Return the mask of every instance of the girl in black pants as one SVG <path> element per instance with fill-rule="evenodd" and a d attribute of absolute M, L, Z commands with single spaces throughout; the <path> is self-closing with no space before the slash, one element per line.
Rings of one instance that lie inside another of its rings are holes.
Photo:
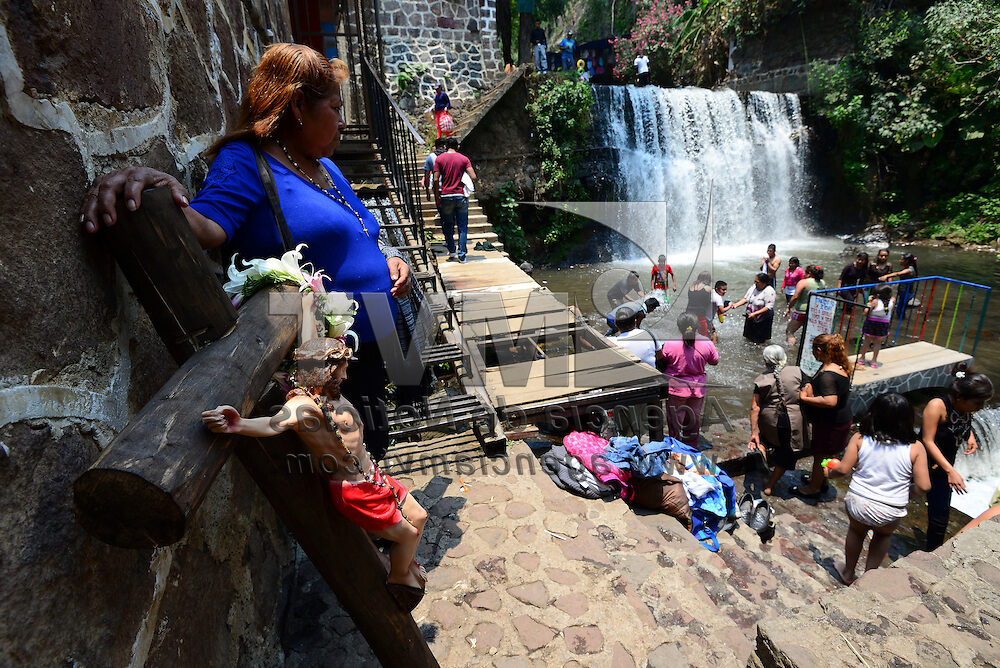
<path fill-rule="evenodd" d="M 971 428 L 973 414 L 982 409 L 993 394 L 992 382 L 986 375 L 977 373 L 967 374 L 964 370 L 964 365 L 960 365 L 948 396 L 931 400 L 924 411 L 922 430 L 920 439 L 926 448 L 930 467 L 931 489 L 927 494 L 928 512 L 927 551 L 931 551 L 942 545 L 947 530 L 952 492 L 965 493 L 966 487 L 963 478 L 954 468 L 959 446 L 963 446 L 965 455 L 973 453 L 978 447 Z"/>

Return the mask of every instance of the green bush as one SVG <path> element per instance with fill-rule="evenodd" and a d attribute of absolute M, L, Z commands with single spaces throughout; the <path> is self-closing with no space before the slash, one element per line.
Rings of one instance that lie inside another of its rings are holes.
<path fill-rule="evenodd" d="M 579 201 L 586 198 L 586 193 L 575 177 L 580 160 L 576 149 L 586 145 L 592 120 L 593 93 L 589 85 L 571 77 L 548 76 L 542 80 L 527 107 L 537 141 L 541 160 L 541 179 L 535 193 L 551 201 Z M 543 236 L 546 246 L 551 247 L 572 235 L 580 227 L 577 216 L 559 211 L 550 216 L 550 226 Z"/>
<path fill-rule="evenodd" d="M 526 257 L 528 246 L 518 213 L 518 206 L 516 194 L 512 184 L 508 183 L 501 186 L 492 225 L 495 232 L 503 244 L 505 250 L 513 260 L 518 262 L 523 261 Z"/>
<path fill-rule="evenodd" d="M 932 5 L 923 16 L 900 9 L 873 15 L 861 11 L 854 52 L 834 66 L 815 64 L 810 69 L 810 82 L 816 94 L 816 109 L 839 133 L 835 153 L 844 181 L 870 209 L 892 215 L 904 207 L 921 208 L 931 199 L 946 203 L 933 212 L 926 230 L 937 235 L 963 230 L 969 240 L 988 238 L 995 231 L 988 212 L 992 205 L 982 200 L 1000 190 L 1000 89 L 1000 4 L 990 0 L 947 0 Z"/>

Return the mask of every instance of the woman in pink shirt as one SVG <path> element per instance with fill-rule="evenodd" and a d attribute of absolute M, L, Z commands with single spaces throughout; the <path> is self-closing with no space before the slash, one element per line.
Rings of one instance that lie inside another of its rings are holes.
<path fill-rule="evenodd" d="M 718 364 L 719 356 L 715 346 L 709 339 L 697 334 L 698 318 L 690 313 L 682 313 L 676 322 L 682 338 L 666 341 L 657 353 L 657 359 L 665 364 L 664 372 L 669 380 L 669 393 L 667 401 L 667 419 L 670 436 L 692 446 L 696 446 L 700 430 L 700 418 L 706 392 L 706 366 Z"/>
<path fill-rule="evenodd" d="M 789 264 L 785 272 L 782 287 L 783 292 L 786 298 L 786 305 L 787 305 L 795 291 L 798 281 L 804 280 L 804 270 L 800 265 L 799 259 L 793 256 L 789 260 Z"/>

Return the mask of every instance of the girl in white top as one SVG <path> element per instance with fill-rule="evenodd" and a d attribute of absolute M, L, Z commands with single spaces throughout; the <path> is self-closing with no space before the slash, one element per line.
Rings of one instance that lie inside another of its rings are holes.
<path fill-rule="evenodd" d="M 838 477 L 854 473 L 844 502 L 850 523 L 845 542 L 845 563 L 834 564 L 842 581 L 849 586 L 855 579 L 855 572 L 865 536 L 870 529 L 873 533 L 869 546 L 865 571 L 877 568 L 887 555 L 892 534 L 905 516 L 912 481 L 922 493 L 930 489 L 926 452 L 915 436 L 913 410 L 908 400 L 898 393 L 887 393 L 876 398 L 861 423 L 860 433 L 853 435 L 839 465 L 825 470 L 829 477 Z"/>

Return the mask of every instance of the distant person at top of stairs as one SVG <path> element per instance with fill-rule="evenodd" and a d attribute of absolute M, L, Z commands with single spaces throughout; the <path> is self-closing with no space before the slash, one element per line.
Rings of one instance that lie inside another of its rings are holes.
<path fill-rule="evenodd" d="M 547 52 L 547 40 L 545 32 L 541 26 L 541 22 L 536 20 L 533 29 L 530 34 L 530 40 L 532 47 L 535 65 L 537 72 L 542 73 L 548 71 Z"/>
<path fill-rule="evenodd" d="M 448 110 L 451 108 L 450 99 L 444 89 L 444 84 L 439 84 L 436 90 L 433 107 L 438 139 L 444 135 L 450 137 L 454 129 L 454 123 Z"/>
<path fill-rule="evenodd" d="M 574 32 L 569 31 L 566 36 L 559 42 L 559 48 L 561 55 L 561 69 L 566 72 L 573 70 L 573 61 L 575 46 Z"/>
<path fill-rule="evenodd" d="M 434 165 L 434 182 L 435 192 L 439 194 L 441 202 L 440 209 L 442 228 L 449 253 L 449 261 L 465 262 L 467 251 L 468 217 L 468 202 L 463 183 L 463 175 L 467 175 L 474 181 L 477 177 L 469 159 L 458 151 L 459 143 L 454 137 L 447 137 L 446 142 L 447 151 L 436 158 Z M 458 227 L 459 237 L 457 248 L 454 237 L 455 227 Z"/>
<path fill-rule="evenodd" d="M 634 61 L 634 66 L 636 67 L 638 74 L 638 86 L 646 86 L 650 83 L 649 62 L 648 56 L 642 54 L 638 54 Z"/>

